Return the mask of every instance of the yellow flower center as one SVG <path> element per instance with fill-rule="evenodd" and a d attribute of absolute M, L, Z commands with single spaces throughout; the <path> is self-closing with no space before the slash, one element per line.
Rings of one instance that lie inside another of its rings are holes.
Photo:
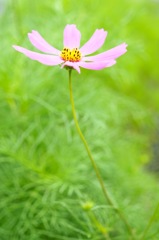
<path fill-rule="evenodd" d="M 78 48 L 76 48 L 70 49 L 65 47 L 61 52 L 60 56 L 64 61 L 77 62 L 81 60 L 81 53 Z"/>

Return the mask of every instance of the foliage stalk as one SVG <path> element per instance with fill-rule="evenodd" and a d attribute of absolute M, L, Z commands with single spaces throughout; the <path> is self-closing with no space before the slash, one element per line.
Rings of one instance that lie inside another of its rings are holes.
<path fill-rule="evenodd" d="M 118 215 L 125 225 L 127 229 L 131 236 L 131 239 L 135 240 L 133 231 L 131 227 L 127 221 L 125 217 L 119 208 L 115 206 L 109 195 L 107 190 L 104 184 L 103 180 L 96 164 L 90 150 L 87 142 L 81 130 L 77 119 L 75 107 L 73 95 L 72 86 L 72 79 L 71 77 L 72 69 L 69 69 L 69 84 L 70 98 L 72 109 L 73 116 L 76 128 L 79 135 L 84 145 L 90 160 L 94 170 L 97 178 L 101 187 L 102 190 L 105 198 L 109 205 L 112 206 L 112 207 Z"/>

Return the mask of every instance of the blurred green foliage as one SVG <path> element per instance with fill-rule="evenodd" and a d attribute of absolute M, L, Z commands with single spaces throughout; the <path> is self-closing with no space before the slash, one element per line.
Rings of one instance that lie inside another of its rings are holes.
<path fill-rule="evenodd" d="M 27 33 L 35 29 L 51 44 L 59 49 L 63 48 L 62 38 L 64 26 L 69 23 L 75 23 L 82 34 L 81 44 L 85 43 L 97 28 L 105 28 L 109 33 L 106 42 L 99 52 L 113 47 L 123 42 L 128 43 L 128 52 L 118 60 L 116 65 L 110 68 L 99 71 L 90 71 L 82 69 L 82 74 L 73 73 L 73 85 L 75 102 L 79 121 L 104 180 L 114 200 L 124 213 L 138 237 L 141 235 L 151 216 L 158 202 L 159 196 L 158 179 L 144 169 L 152 157 L 151 146 L 157 127 L 159 99 L 158 89 L 159 85 L 158 57 L 159 49 L 159 35 L 157 25 L 159 18 L 159 1 L 131 0 L 100 1 L 90 0 L 81 1 L 69 0 L 37 0 L 33 1 L 25 0 L 13 0 L 8 2 L 1 2 L 0 31 L 1 38 L 0 50 L 1 54 L 0 63 L 0 180 L 1 184 L 0 195 L 0 240 L 37 240 L 98 239 L 112 239 L 125 240 L 129 239 L 128 234 L 119 219 L 111 208 L 105 204 L 102 193 L 82 144 L 76 132 L 72 117 L 68 87 L 68 72 L 57 67 L 48 67 L 30 60 L 21 54 L 12 49 L 13 44 L 22 46 L 34 50 L 27 38 Z M 159 220 L 159 212 L 145 239 L 157 239 Z"/>

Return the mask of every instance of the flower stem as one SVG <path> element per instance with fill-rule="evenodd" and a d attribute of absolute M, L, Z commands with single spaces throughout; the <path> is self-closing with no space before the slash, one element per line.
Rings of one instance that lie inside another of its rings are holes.
<path fill-rule="evenodd" d="M 144 231 L 141 238 L 140 239 L 140 240 L 144 240 L 147 233 L 155 219 L 157 213 L 159 209 L 159 202 L 153 213 Z"/>
<path fill-rule="evenodd" d="M 71 73 L 72 69 L 69 69 L 69 84 L 70 98 L 72 109 L 73 116 L 76 128 L 79 135 L 84 145 L 89 157 L 94 170 L 96 174 L 98 180 L 103 192 L 104 196 L 106 200 L 109 204 L 116 212 L 125 225 L 127 229 L 130 234 L 132 239 L 134 239 L 134 234 L 131 227 L 130 226 L 122 212 L 121 212 L 119 208 L 116 207 L 111 199 L 105 186 L 99 171 L 95 162 L 93 158 L 90 150 L 86 140 L 79 126 L 79 125 L 76 114 L 74 102 L 73 96 L 72 85 Z"/>

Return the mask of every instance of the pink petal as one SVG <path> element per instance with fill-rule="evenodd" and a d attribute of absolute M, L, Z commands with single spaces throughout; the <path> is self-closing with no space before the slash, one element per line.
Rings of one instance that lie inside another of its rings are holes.
<path fill-rule="evenodd" d="M 59 56 L 55 56 L 44 54 L 34 52 L 18 46 L 13 46 L 13 48 L 14 48 L 18 51 L 22 53 L 28 57 L 33 60 L 36 60 L 43 64 L 52 66 L 55 65 L 61 64 L 63 61 Z"/>
<path fill-rule="evenodd" d="M 80 73 L 80 69 L 77 62 L 72 62 L 66 61 L 63 65 L 62 63 L 62 68 L 65 66 L 73 67 L 78 73 Z"/>
<path fill-rule="evenodd" d="M 81 52 L 83 56 L 86 55 L 90 54 L 96 51 L 103 45 L 107 35 L 107 32 L 102 29 L 97 29 L 92 36 L 89 41 L 84 44 L 80 49 Z"/>
<path fill-rule="evenodd" d="M 70 48 L 71 49 L 75 48 L 79 48 L 80 44 L 81 33 L 80 32 L 76 27 L 77 26 L 73 24 L 71 25 L 66 25 L 65 29 L 64 30 L 64 47 Z"/>
<path fill-rule="evenodd" d="M 57 55 L 61 52 L 60 51 L 53 47 L 43 39 L 41 35 L 36 31 L 33 30 L 31 34 L 30 32 L 28 35 L 30 41 L 35 47 L 41 51 L 48 53 L 49 53 Z"/>
<path fill-rule="evenodd" d="M 116 62 L 115 60 L 111 60 L 109 61 L 105 61 L 89 62 L 80 62 L 77 64 L 81 67 L 88 69 L 95 70 L 99 70 L 104 68 L 109 67 L 115 64 Z"/>
<path fill-rule="evenodd" d="M 109 50 L 97 55 L 88 57 L 83 57 L 83 59 L 81 60 L 86 61 L 103 61 L 108 60 L 115 59 L 122 55 L 127 51 L 126 46 L 127 48 L 127 44 L 125 43 L 124 43 L 120 44 L 120 45 Z"/>

